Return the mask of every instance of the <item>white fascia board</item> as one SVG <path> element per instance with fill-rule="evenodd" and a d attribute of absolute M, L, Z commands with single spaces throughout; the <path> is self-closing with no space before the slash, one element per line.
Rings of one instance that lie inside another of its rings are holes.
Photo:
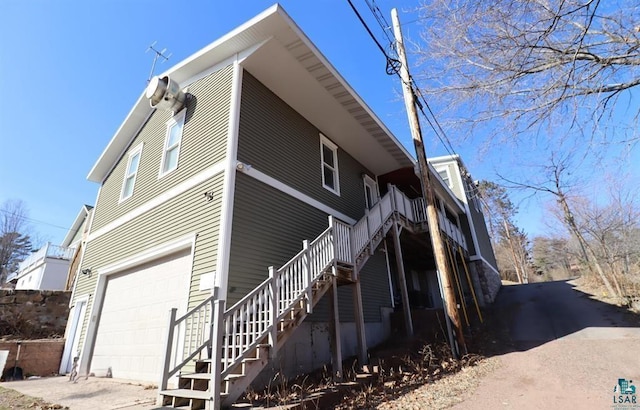
<path fill-rule="evenodd" d="M 169 255 L 183 249 L 191 248 L 193 250 L 197 234 L 195 233 L 190 233 L 181 237 L 154 247 L 127 258 L 101 268 L 97 269 L 97 273 L 100 275 L 110 275 L 160 258 L 164 256 Z"/>
<path fill-rule="evenodd" d="M 144 90 L 136 103 L 127 116 L 87 176 L 88 181 L 102 183 L 106 177 L 112 170 L 118 158 L 120 158 L 125 151 L 133 137 L 138 133 L 153 111 L 145 97 Z"/>
<path fill-rule="evenodd" d="M 283 9 L 281 15 L 286 19 L 288 24 L 301 41 L 314 53 L 321 62 L 342 85 L 354 99 L 376 123 L 380 128 L 389 138 L 407 157 L 410 161 L 415 162 L 414 158 L 409 152 L 386 126 L 377 116 L 365 102 L 341 75 L 300 28 Z"/>
<path fill-rule="evenodd" d="M 210 67 L 215 61 L 208 61 L 211 57 L 219 61 L 227 59 L 242 50 L 235 50 L 230 46 L 231 52 L 225 55 L 216 56 L 215 53 L 223 44 L 234 41 L 240 34 L 275 14 L 280 14 L 290 20 L 279 4 L 275 4 L 249 21 L 238 27 L 163 73 L 159 76 L 169 75 L 183 87 L 185 86 L 184 81 L 193 77 Z M 122 155 L 131 141 L 138 133 L 153 111 L 145 96 L 144 89 L 139 98 L 98 159 L 89 173 L 87 179 L 94 182 L 102 183 L 113 167 L 116 162 Z M 203 63 L 208 67 L 200 67 L 195 63 L 200 59 L 204 59 Z"/>
<path fill-rule="evenodd" d="M 68 247 L 71 245 L 71 241 L 74 236 L 78 230 L 82 227 L 83 223 L 88 216 L 90 211 L 93 207 L 84 204 L 74 221 L 71 227 L 61 243 L 61 246 Z"/>
<path fill-rule="evenodd" d="M 229 268 L 235 192 L 236 169 L 239 134 L 240 109 L 241 103 L 243 70 L 236 60 L 233 67 L 233 75 L 227 139 L 225 172 L 222 191 L 221 218 L 218 235 L 218 259 L 217 257 L 215 284 L 218 289 L 218 298 L 226 301 L 229 272 Z M 216 292 L 214 287 L 211 292 Z"/>
<path fill-rule="evenodd" d="M 214 176 L 224 171 L 228 160 L 223 160 L 209 167 L 197 174 L 161 194 L 146 202 L 98 229 L 91 231 L 87 238 L 87 242 L 94 240 L 110 231 L 119 227 L 145 213 L 152 210 L 170 200 Z"/>
<path fill-rule="evenodd" d="M 353 225 L 358 221 L 350 217 L 311 197 L 295 189 L 272 177 L 256 169 L 252 166 L 247 164 L 238 163 L 238 165 L 242 164 L 242 171 L 247 175 L 263 183 L 311 206 L 329 215 L 331 215 L 351 225 Z"/>

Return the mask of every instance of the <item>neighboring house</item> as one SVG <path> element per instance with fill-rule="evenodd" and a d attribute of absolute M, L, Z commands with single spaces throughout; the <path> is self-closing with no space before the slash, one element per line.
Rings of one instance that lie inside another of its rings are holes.
<path fill-rule="evenodd" d="M 414 159 L 277 4 L 150 82 L 88 175 L 100 187 L 74 287 L 69 322 L 78 328 L 78 343 L 68 337 L 69 351 L 80 351 L 80 373 L 111 371 L 113 377 L 159 383 L 165 405 L 188 405 L 197 408 L 230 404 L 263 370 L 278 369 L 290 375 L 332 362 L 339 373 L 342 357 L 357 354 L 364 363 L 367 349 L 389 336 L 389 316 L 395 307 L 411 315 L 405 268 L 415 272 L 417 283 L 430 281 L 433 295 L 437 280 Z M 439 178 L 434 177 L 442 231 L 459 267 L 465 258 L 476 292 L 489 301 L 497 290 L 482 286 L 495 271 L 490 259 L 478 257 L 482 235 L 473 236 L 467 229 L 487 230 L 477 222 L 469 223 L 466 197 L 459 199 Z M 467 292 L 471 287 L 462 273 L 458 279 Z M 164 391 L 169 384 L 181 389 Z M 193 361 L 211 356 L 213 361 Z"/>
<path fill-rule="evenodd" d="M 20 263 L 17 271 L 8 277 L 7 282 L 15 282 L 15 290 L 65 290 L 65 285 L 69 268 L 70 261 L 76 249 L 64 244 L 60 245 L 54 245 L 48 242 L 42 248 L 28 256 L 25 260 Z"/>
<path fill-rule="evenodd" d="M 470 238 L 473 244 L 470 248 L 470 255 L 469 260 L 473 262 L 473 267 L 478 271 L 483 270 L 477 277 L 483 281 L 481 288 L 485 289 L 484 302 L 492 303 L 501 285 L 497 264 L 482 209 L 480 194 L 477 186 L 477 182 L 472 179 L 471 175 L 459 155 L 451 155 L 452 156 L 433 157 L 429 159 L 430 164 L 434 167 L 440 177 L 458 199 L 463 203 L 466 218 L 460 218 L 461 228 L 466 238 Z"/>
<path fill-rule="evenodd" d="M 65 280 L 65 285 L 64 290 L 71 290 L 80 271 L 80 267 L 81 257 L 88 232 L 89 224 L 93 210 L 93 207 L 89 205 L 83 205 L 62 243 L 69 243 L 75 250 L 70 260 L 67 274 Z M 87 304 L 77 300 L 70 307 L 70 317 L 74 322 L 67 322 L 67 326 L 65 330 L 65 338 L 66 342 L 61 359 L 59 373 L 64 374 L 71 371 L 73 364 L 73 359 L 79 355 L 78 349 L 80 342 L 80 318 L 84 316 L 84 310 Z"/>
<path fill-rule="evenodd" d="M 67 243 L 71 244 L 69 246 L 76 249 L 70 262 L 69 270 L 65 285 L 65 290 L 71 290 L 79 269 L 81 257 L 85 240 L 88 233 L 89 223 L 93 210 L 93 206 L 87 205 L 83 205 L 72 225 L 69 231 L 63 240 L 63 244 Z"/>
<path fill-rule="evenodd" d="M 71 290 L 69 282 L 72 263 L 78 257 L 81 246 L 81 241 L 83 232 L 87 226 L 88 217 L 92 208 L 91 206 L 84 205 L 75 220 L 72 226 L 60 245 L 54 245 L 48 242 L 40 249 L 32 254 L 19 264 L 18 270 L 7 277 L 7 282 L 14 282 L 16 290 Z"/>

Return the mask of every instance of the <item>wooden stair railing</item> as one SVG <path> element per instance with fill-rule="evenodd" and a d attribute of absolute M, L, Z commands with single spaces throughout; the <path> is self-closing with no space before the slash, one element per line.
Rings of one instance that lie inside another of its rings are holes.
<path fill-rule="evenodd" d="M 208 408 L 231 404 L 242 392 L 284 343 L 293 329 L 300 324 L 331 285 L 331 276 L 338 275 L 339 267 L 360 269 L 374 252 L 392 226 L 401 218 L 413 224 L 423 224 L 426 220 L 425 204 L 419 199 L 411 200 L 395 187 L 389 185 L 389 190 L 353 227 L 329 216 L 329 227 L 312 242 L 304 241 L 302 250 L 279 269 L 269 267 L 269 277 L 224 313 L 224 301 L 217 300 L 216 293 L 176 320 L 176 310 L 172 308 L 160 392 L 164 398 L 161 404 L 184 404 L 187 399 L 193 408 L 199 408 L 202 403 Z M 167 390 L 169 379 L 194 361 L 196 373 L 180 375 L 178 385 L 199 386 L 192 395 L 186 389 Z M 465 238 L 448 224 L 442 230 L 458 242 Z M 220 337 L 210 338 L 217 330 L 218 321 L 221 332 Z M 209 378 L 201 374 L 204 368 L 208 372 Z M 193 380 L 208 381 L 194 384 Z M 165 398 L 174 396 L 174 400 L 169 401 Z M 204 367 L 198 363 L 211 363 Z M 176 342 L 184 339 L 183 345 Z"/>

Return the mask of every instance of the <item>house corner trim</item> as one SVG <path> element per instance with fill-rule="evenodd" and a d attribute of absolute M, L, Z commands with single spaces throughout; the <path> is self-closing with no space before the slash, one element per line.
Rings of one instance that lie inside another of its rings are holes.
<path fill-rule="evenodd" d="M 221 215 L 221 221 L 218 238 L 219 248 L 219 252 L 216 267 L 216 272 L 215 287 L 219 288 L 218 298 L 222 300 L 226 300 L 227 294 L 228 274 L 230 255 L 235 189 L 237 155 L 239 132 L 240 108 L 242 87 L 243 69 L 236 58 L 233 65 L 232 87 L 229 120 L 226 155 L 226 166 L 223 185 Z"/>

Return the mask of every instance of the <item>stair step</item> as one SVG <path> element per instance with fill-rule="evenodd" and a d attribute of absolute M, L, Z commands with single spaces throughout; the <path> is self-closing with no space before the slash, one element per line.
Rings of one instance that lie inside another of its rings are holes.
<path fill-rule="evenodd" d="M 195 379 L 203 380 L 206 380 L 211 378 L 211 374 L 209 373 L 184 373 L 186 374 L 182 374 L 178 377 L 182 378 Z"/>
<path fill-rule="evenodd" d="M 223 379 L 226 381 L 234 380 L 239 379 L 245 377 L 245 375 L 243 374 L 229 374 Z"/>
<path fill-rule="evenodd" d="M 167 390 L 163 390 L 159 392 L 160 395 L 174 397 L 189 399 L 205 400 L 209 400 L 212 398 L 210 392 L 206 391 L 193 390 L 185 389 L 169 389 Z"/>

